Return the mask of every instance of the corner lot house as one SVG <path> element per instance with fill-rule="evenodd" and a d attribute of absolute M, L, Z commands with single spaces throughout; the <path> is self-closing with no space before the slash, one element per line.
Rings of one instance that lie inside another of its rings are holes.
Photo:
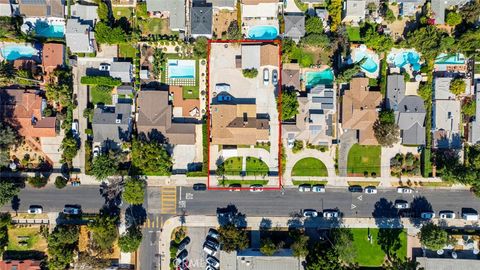
<path fill-rule="evenodd" d="M 366 145 L 376 145 L 378 143 L 374 135 L 373 126 L 378 117 L 378 109 L 382 100 L 382 96 L 380 92 L 370 92 L 368 86 L 369 82 L 369 78 L 353 78 L 350 83 L 350 89 L 344 92 L 342 103 L 342 127 L 345 129 L 349 129 L 356 130 L 359 144 Z"/>
<path fill-rule="evenodd" d="M 103 106 L 95 108 L 92 125 L 93 131 L 93 142 L 107 148 L 113 149 L 120 148 L 122 143 L 130 140 L 130 138 L 132 127 L 132 120 L 131 116 L 132 112 L 132 105 L 125 103 L 118 103 L 113 106 Z"/>
<path fill-rule="evenodd" d="M 90 25 L 82 22 L 78 19 L 68 19 L 66 25 L 65 34 L 66 44 L 69 48 L 72 53 L 91 53 L 95 52 L 95 44 L 94 33 Z"/>
<path fill-rule="evenodd" d="M 181 31 L 185 32 L 186 26 L 186 16 L 185 12 L 186 0 L 161 0 L 163 1 L 155 0 L 147 0 L 147 10 L 151 16 L 156 17 L 169 18 L 169 28 L 174 31 Z"/>
<path fill-rule="evenodd" d="M 200 36 L 204 36 L 208 38 L 212 38 L 212 19 L 213 13 L 212 4 L 202 1 L 193 1 L 191 9 L 190 8 L 191 18 L 190 22 L 191 24 L 191 35 L 195 38 Z"/>
<path fill-rule="evenodd" d="M 386 107 L 394 111 L 395 115 L 395 120 L 401 131 L 402 144 L 407 145 L 425 145 L 425 129 L 424 124 L 426 112 L 423 99 L 418 96 L 405 94 L 406 89 L 405 84 L 404 75 L 394 74 L 396 75 L 388 75 L 387 80 Z"/>

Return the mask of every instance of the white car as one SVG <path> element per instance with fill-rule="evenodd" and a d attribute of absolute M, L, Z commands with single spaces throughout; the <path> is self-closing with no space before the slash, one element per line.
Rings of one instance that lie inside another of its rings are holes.
<path fill-rule="evenodd" d="M 312 192 L 317 193 L 323 193 L 327 190 L 325 190 L 325 186 L 323 185 L 314 185 L 312 188 Z"/>
<path fill-rule="evenodd" d="M 414 191 L 411 188 L 407 187 L 398 187 L 397 189 L 397 193 L 408 194 L 412 193 Z"/>
<path fill-rule="evenodd" d="M 364 193 L 369 194 L 377 194 L 377 188 L 374 186 L 367 186 L 369 187 L 365 187 L 364 192 Z"/>
<path fill-rule="evenodd" d="M 401 201 L 399 200 L 395 202 L 395 208 L 400 209 L 409 209 L 410 207 L 409 203 L 405 201 Z"/>
<path fill-rule="evenodd" d="M 79 131 L 79 124 L 77 119 L 73 120 L 72 124 L 72 128 L 71 128 L 73 135 L 77 135 L 79 134 L 78 129 Z"/>
<path fill-rule="evenodd" d="M 253 192 L 262 192 L 263 190 L 263 186 L 261 185 L 251 185 L 250 187 L 250 191 Z"/>
<path fill-rule="evenodd" d="M 217 269 L 218 269 L 220 265 L 220 261 L 216 258 L 212 256 L 208 255 L 206 259 L 207 264 Z"/>
<path fill-rule="evenodd" d="M 339 212 L 336 210 L 325 210 L 323 213 L 323 217 L 327 219 L 338 218 L 339 216 Z"/>
<path fill-rule="evenodd" d="M 452 211 L 446 210 L 444 211 L 440 211 L 439 214 L 439 218 L 442 219 L 454 219 L 456 218 L 456 214 Z"/>
<path fill-rule="evenodd" d="M 99 70 L 102 71 L 109 71 L 110 69 L 110 64 L 106 63 L 102 63 L 101 65 L 100 63 Z"/>
<path fill-rule="evenodd" d="M 303 212 L 303 216 L 307 218 L 310 217 L 310 218 L 314 218 L 318 216 L 318 212 L 316 210 L 310 209 L 304 209 Z"/>
<path fill-rule="evenodd" d="M 295 139 L 291 138 L 290 137 L 287 141 L 287 146 L 290 150 L 291 149 L 294 147 Z"/>
<path fill-rule="evenodd" d="M 215 255 L 217 251 L 213 248 L 215 247 L 212 247 L 206 243 L 203 246 L 203 251 L 209 255 L 213 256 Z"/>
<path fill-rule="evenodd" d="M 216 230 L 212 228 L 210 228 L 208 232 L 207 236 L 217 240 L 219 239 L 219 232 Z"/>
<path fill-rule="evenodd" d="M 30 214 L 42 214 L 43 212 L 43 208 L 41 206 L 35 205 L 33 205 L 29 207 L 28 212 Z"/>
<path fill-rule="evenodd" d="M 269 82 L 269 71 L 266 67 L 263 71 L 263 81 L 265 86 L 268 86 Z"/>
<path fill-rule="evenodd" d="M 94 158 L 98 156 L 100 153 L 100 148 L 99 146 L 95 146 L 93 150 L 93 156 Z"/>
<path fill-rule="evenodd" d="M 435 218 L 435 213 L 433 212 L 422 212 L 420 216 L 422 219 L 426 219 L 429 220 Z"/>
<path fill-rule="evenodd" d="M 310 192 L 311 190 L 311 185 L 305 184 L 303 184 L 298 187 L 299 192 Z"/>

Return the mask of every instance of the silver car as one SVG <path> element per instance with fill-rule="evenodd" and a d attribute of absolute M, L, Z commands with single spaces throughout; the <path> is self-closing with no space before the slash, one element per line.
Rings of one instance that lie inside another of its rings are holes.
<path fill-rule="evenodd" d="M 339 211 L 335 210 L 324 210 L 323 215 L 324 218 L 329 219 L 338 218 L 339 216 Z"/>
<path fill-rule="evenodd" d="M 312 188 L 312 192 L 317 193 L 323 193 L 327 190 L 325 190 L 325 186 L 323 185 L 314 185 Z"/>
<path fill-rule="evenodd" d="M 397 193 L 408 194 L 412 193 L 414 191 L 411 188 L 407 187 L 398 187 L 397 189 Z"/>
<path fill-rule="evenodd" d="M 265 86 L 268 86 L 269 82 L 269 71 L 266 67 L 263 71 L 263 81 Z"/>
<path fill-rule="evenodd" d="M 377 194 L 377 188 L 374 186 L 369 186 L 364 189 L 364 193 L 369 194 Z"/>
<path fill-rule="evenodd" d="M 308 218 L 311 217 L 309 218 L 314 218 L 318 216 L 318 212 L 316 210 L 310 209 L 304 209 L 303 212 L 303 216 Z"/>
<path fill-rule="evenodd" d="M 400 209 L 409 209 L 410 207 L 409 203 L 405 201 L 397 200 L 395 203 L 395 208 Z"/>

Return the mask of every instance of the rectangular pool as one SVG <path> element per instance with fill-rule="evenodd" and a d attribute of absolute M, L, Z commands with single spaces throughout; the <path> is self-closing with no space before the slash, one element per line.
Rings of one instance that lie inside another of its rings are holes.
<path fill-rule="evenodd" d="M 167 64 L 168 74 L 168 79 L 195 79 L 195 70 L 196 60 L 185 60 L 169 59 Z"/>

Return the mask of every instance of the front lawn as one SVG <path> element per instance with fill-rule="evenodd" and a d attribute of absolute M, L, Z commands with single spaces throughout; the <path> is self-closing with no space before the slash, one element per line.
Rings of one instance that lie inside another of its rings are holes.
<path fill-rule="evenodd" d="M 328 176 L 327 168 L 326 167 L 324 163 L 318 159 L 309 157 L 310 158 L 305 158 L 298 161 L 294 166 L 292 170 L 292 176 L 317 176 L 321 177 L 324 176 Z"/>
<path fill-rule="evenodd" d="M 380 176 L 380 168 L 381 150 L 381 146 L 368 146 L 356 144 L 353 145 L 348 154 L 347 169 L 349 176 Z"/>
<path fill-rule="evenodd" d="M 226 159 L 223 163 L 225 167 L 225 175 L 238 175 L 241 173 L 242 169 L 242 158 L 240 157 L 233 157 Z"/>
<path fill-rule="evenodd" d="M 94 104 L 99 104 L 99 103 L 108 105 L 112 104 L 112 90 L 111 88 L 108 92 L 108 88 L 104 86 L 99 86 L 95 85 L 91 87 L 90 86 L 90 90 L 91 102 Z"/>
<path fill-rule="evenodd" d="M 357 42 L 362 41 L 362 39 L 360 33 L 360 27 L 347 26 L 346 30 L 348 35 L 349 41 L 353 42 Z"/>
<path fill-rule="evenodd" d="M 130 44 L 119 44 L 119 57 L 126 58 L 135 58 L 136 54 L 136 48 Z"/>
<path fill-rule="evenodd" d="M 127 18 L 129 21 L 132 16 L 132 12 L 133 12 L 131 8 L 127 7 L 113 7 L 112 11 L 113 15 L 117 20 L 123 17 Z"/>
<path fill-rule="evenodd" d="M 249 176 L 262 175 L 266 175 L 269 170 L 267 164 L 261 160 L 257 158 L 253 157 L 246 157 L 246 175 Z M 224 160 L 225 171 L 225 175 L 239 175 L 242 171 L 242 157 L 232 157 Z"/>
<path fill-rule="evenodd" d="M 360 229 L 351 229 L 352 234 L 354 239 L 353 244 L 357 253 L 356 260 L 359 266 L 370 267 L 377 267 L 382 265 L 385 259 L 386 255 L 379 242 L 385 242 L 392 239 L 383 239 L 382 234 L 387 238 L 391 236 L 395 239 L 399 240 L 401 245 L 400 249 L 394 252 L 398 258 L 405 258 L 407 251 L 407 235 L 405 229 L 399 234 L 398 238 L 395 237 L 395 233 L 396 229 L 384 229 L 384 233 L 380 234 L 380 239 L 379 236 L 379 229 L 371 229 L 364 228 Z M 368 239 L 368 232 L 369 230 L 372 237 L 371 243 Z M 389 234 L 389 230 L 391 230 L 392 234 Z"/>
<path fill-rule="evenodd" d="M 220 180 L 219 183 L 220 185 L 228 187 L 229 186 L 233 184 L 239 184 L 245 187 L 247 186 L 256 185 L 266 185 L 268 182 L 268 180 L 234 180 L 226 179 L 224 180 Z"/>
<path fill-rule="evenodd" d="M 43 252 L 45 252 L 47 248 L 47 244 L 46 239 L 42 237 L 40 231 L 40 227 L 14 227 L 9 228 L 8 233 L 8 240 L 9 240 L 7 249 L 10 251 L 24 251 L 33 250 Z"/>

